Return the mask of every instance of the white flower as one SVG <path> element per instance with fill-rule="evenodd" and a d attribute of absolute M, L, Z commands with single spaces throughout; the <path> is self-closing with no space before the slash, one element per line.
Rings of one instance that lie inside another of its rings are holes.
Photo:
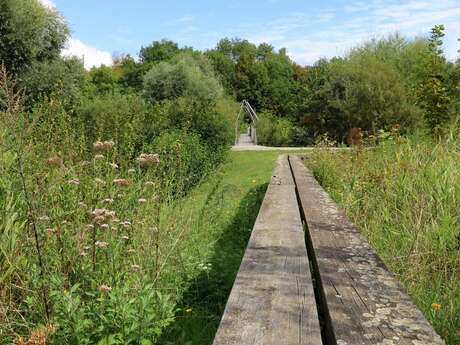
<path fill-rule="evenodd" d="M 103 241 L 96 241 L 95 244 L 96 247 L 101 248 L 106 248 L 108 245 L 108 243 Z"/>

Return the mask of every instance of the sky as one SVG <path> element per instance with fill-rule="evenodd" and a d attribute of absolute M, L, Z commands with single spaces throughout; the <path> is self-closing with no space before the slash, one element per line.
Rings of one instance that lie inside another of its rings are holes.
<path fill-rule="evenodd" d="M 344 55 L 350 48 L 367 40 L 398 32 L 410 38 L 429 35 L 431 27 L 437 24 L 445 24 L 444 52 L 450 60 L 459 59 L 460 39 L 460 0 L 411 0 L 407 1 L 393 0 L 386 1 L 376 0 L 325 0 L 317 1 L 295 0 L 194 0 L 185 1 L 165 0 L 39 0 L 46 5 L 54 8 L 66 19 L 72 33 L 63 54 L 84 57 L 86 67 L 111 64 L 114 55 L 129 53 L 135 57 L 142 46 L 147 46 L 153 41 L 165 38 L 175 41 L 181 46 L 190 46 L 201 50 L 213 48 L 222 37 L 247 39 L 255 43 L 268 42 L 277 49 L 286 48 L 290 57 L 299 64 L 305 65 L 312 64 L 320 58 Z"/>

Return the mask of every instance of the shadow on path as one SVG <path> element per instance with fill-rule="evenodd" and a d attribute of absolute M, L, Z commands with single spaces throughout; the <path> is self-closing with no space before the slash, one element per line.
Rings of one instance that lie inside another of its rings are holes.
<path fill-rule="evenodd" d="M 222 232 L 220 239 L 215 243 L 214 254 L 210 261 L 210 270 L 201 274 L 192 282 L 190 287 L 185 293 L 182 300 L 177 306 L 180 311 L 176 314 L 176 321 L 164 331 L 163 335 L 158 344 L 167 345 L 207 345 L 212 343 L 243 256 L 255 221 L 266 191 L 268 184 L 263 184 L 252 189 L 243 197 L 231 222 Z"/>

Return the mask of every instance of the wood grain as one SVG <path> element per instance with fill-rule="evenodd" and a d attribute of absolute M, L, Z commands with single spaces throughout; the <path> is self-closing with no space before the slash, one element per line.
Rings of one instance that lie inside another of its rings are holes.
<path fill-rule="evenodd" d="M 344 215 L 317 182 L 298 156 L 289 156 L 301 204 L 314 253 L 324 295 L 327 301 L 327 307 L 334 334 L 338 345 L 434 345 L 445 344 L 413 303 L 395 278 L 388 270 L 357 229 Z"/>
<path fill-rule="evenodd" d="M 322 345 L 317 311 L 304 238 L 304 234 L 293 181 L 287 156 L 282 156 L 278 159 L 274 174 L 269 185 L 244 256 L 213 344 L 222 345 Z"/>

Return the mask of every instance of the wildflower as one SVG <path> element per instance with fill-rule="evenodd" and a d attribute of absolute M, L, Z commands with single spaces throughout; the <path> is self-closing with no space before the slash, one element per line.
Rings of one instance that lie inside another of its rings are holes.
<path fill-rule="evenodd" d="M 256 183 L 256 180 L 252 180 L 253 183 Z"/>
<path fill-rule="evenodd" d="M 83 160 L 85 161 L 81 161 L 80 164 L 80 165 L 84 167 L 87 166 L 91 165 L 92 164 L 91 161 Z"/>
<path fill-rule="evenodd" d="M 96 241 L 95 244 L 96 247 L 101 248 L 106 248 L 108 245 L 108 243 L 103 241 Z"/>
<path fill-rule="evenodd" d="M 93 146 L 94 151 L 99 152 L 109 151 L 113 148 L 114 144 L 114 142 L 112 141 L 108 141 L 100 142 L 102 141 L 98 141 L 94 143 Z"/>
<path fill-rule="evenodd" d="M 191 313 L 192 312 L 192 308 L 189 308 L 185 309 L 186 313 Z"/>
<path fill-rule="evenodd" d="M 91 216 L 93 217 L 94 222 L 98 223 L 98 224 L 102 223 L 107 220 L 111 220 L 115 217 L 115 213 L 116 212 L 105 209 L 95 209 L 91 212 Z"/>
<path fill-rule="evenodd" d="M 48 221 L 51 219 L 47 216 L 42 216 L 38 218 L 40 221 Z"/>
<path fill-rule="evenodd" d="M 99 226 L 103 229 L 108 229 L 109 227 L 109 225 L 107 224 L 102 224 Z"/>
<path fill-rule="evenodd" d="M 129 236 L 124 235 L 124 236 L 121 237 L 122 240 L 129 240 Z"/>
<path fill-rule="evenodd" d="M 114 199 L 110 198 L 107 198 L 102 201 L 105 203 L 109 203 L 110 204 L 114 202 Z"/>
<path fill-rule="evenodd" d="M 131 265 L 132 270 L 135 272 L 139 272 L 140 270 L 140 266 L 136 264 L 132 264 L 134 265 Z"/>
<path fill-rule="evenodd" d="M 126 179 L 114 179 L 113 182 L 115 184 L 118 186 L 125 187 L 125 186 L 129 186 L 130 184 L 130 182 Z"/>
<path fill-rule="evenodd" d="M 106 183 L 106 182 L 99 178 L 96 178 L 94 179 L 95 183 L 102 185 L 105 185 Z"/>
<path fill-rule="evenodd" d="M 140 204 L 146 203 L 148 201 L 144 198 L 139 198 L 138 201 Z"/>
<path fill-rule="evenodd" d="M 45 164 L 48 166 L 53 167 L 61 167 L 63 166 L 63 162 L 61 158 L 57 156 L 55 156 L 50 158 L 49 158 L 45 160 Z"/>
<path fill-rule="evenodd" d="M 129 174 L 132 174 L 136 172 L 136 170 L 132 168 L 131 167 L 128 171 Z"/>
<path fill-rule="evenodd" d="M 80 202 L 78 203 L 79 207 L 80 207 L 84 209 L 88 208 L 87 207 L 87 206 L 84 202 Z"/>
<path fill-rule="evenodd" d="M 136 252 L 135 249 L 131 249 L 133 248 L 127 250 L 127 252 L 131 254 L 135 253 Z"/>
<path fill-rule="evenodd" d="M 81 182 L 77 179 L 72 179 L 66 182 L 70 185 L 79 185 L 80 183 Z"/>
<path fill-rule="evenodd" d="M 141 154 L 139 158 L 137 158 L 138 161 L 141 167 L 149 167 L 160 163 L 160 158 L 158 154 L 143 154 L 145 153 Z"/>
<path fill-rule="evenodd" d="M 121 221 L 121 225 L 125 228 L 129 228 L 131 226 L 131 222 L 126 220 L 122 222 Z"/>
<path fill-rule="evenodd" d="M 94 229 L 94 225 L 92 224 L 87 224 L 86 227 L 91 230 L 92 229 Z"/>
<path fill-rule="evenodd" d="M 115 163 L 109 163 L 109 164 L 113 169 L 117 169 L 120 167 Z"/>
<path fill-rule="evenodd" d="M 82 251 L 78 254 L 82 257 L 84 257 L 88 255 L 88 253 L 84 251 Z"/>
<path fill-rule="evenodd" d="M 99 287 L 99 291 L 102 292 L 106 293 L 111 291 L 112 289 L 111 287 L 105 284 L 103 284 Z"/>
<path fill-rule="evenodd" d="M 100 154 L 97 154 L 94 156 L 94 160 L 100 160 L 104 159 L 104 155 Z"/>
<path fill-rule="evenodd" d="M 156 185 L 153 183 L 155 182 L 150 181 L 146 181 L 148 182 L 145 182 L 145 186 L 148 187 Z"/>
<path fill-rule="evenodd" d="M 432 309 L 435 310 L 440 310 L 441 308 L 441 304 L 436 303 L 432 303 L 431 306 Z"/>
<path fill-rule="evenodd" d="M 85 245 L 84 250 L 90 250 L 91 248 L 91 246 L 86 246 Z"/>

